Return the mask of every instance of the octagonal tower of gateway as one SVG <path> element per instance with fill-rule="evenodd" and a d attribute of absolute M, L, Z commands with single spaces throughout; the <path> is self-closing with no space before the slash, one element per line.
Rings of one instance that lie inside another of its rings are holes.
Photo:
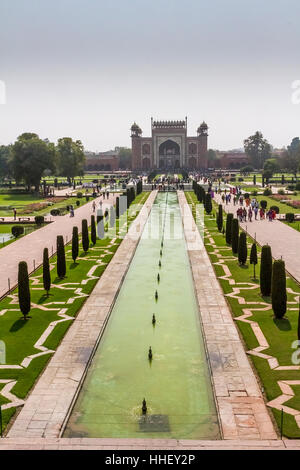
<path fill-rule="evenodd" d="M 159 169 L 167 171 L 173 171 L 180 168 L 197 169 L 203 169 L 207 168 L 207 149 L 208 127 L 204 120 L 197 130 L 197 135 L 193 137 L 187 137 L 187 119 L 178 121 L 155 121 L 151 117 L 151 137 L 142 137 L 142 130 L 135 122 L 131 127 L 132 151 L 132 170 L 142 170 Z"/>

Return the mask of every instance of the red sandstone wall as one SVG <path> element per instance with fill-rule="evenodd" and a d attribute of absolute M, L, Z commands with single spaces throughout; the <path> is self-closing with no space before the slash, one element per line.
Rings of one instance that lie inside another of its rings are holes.
<path fill-rule="evenodd" d="M 142 140 L 141 138 L 136 136 L 132 136 L 132 170 L 136 169 L 140 169 L 142 165 L 141 164 L 141 150 Z"/>

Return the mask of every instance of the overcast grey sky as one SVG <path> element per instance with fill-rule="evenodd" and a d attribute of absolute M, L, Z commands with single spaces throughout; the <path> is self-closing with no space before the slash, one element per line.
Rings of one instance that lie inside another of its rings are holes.
<path fill-rule="evenodd" d="M 67 136 L 82 140 L 88 150 L 106 150 L 118 145 L 130 145 L 130 126 L 134 120 L 140 125 L 145 136 L 150 135 L 150 117 L 157 119 L 183 119 L 187 114 L 189 135 L 194 135 L 199 123 L 205 120 L 209 126 L 209 147 L 224 150 L 242 146 L 243 139 L 259 129 L 276 148 L 287 145 L 293 137 L 300 135 L 300 104 L 292 104 L 292 83 L 300 78 L 300 0 L 130 0 L 0 0 L 0 79 L 6 83 L 6 104 L 0 104 L 0 143 L 12 143 L 21 132 L 31 131 L 55 141 L 58 137 Z"/>

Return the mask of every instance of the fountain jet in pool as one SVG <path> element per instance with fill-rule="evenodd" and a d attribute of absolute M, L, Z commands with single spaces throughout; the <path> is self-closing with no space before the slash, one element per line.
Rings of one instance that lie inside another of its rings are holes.
<path fill-rule="evenodd" d="M 194 286 L 185 240 L 181 233 L 182 221 L 176 193 L 167 194 L 159 193 L 153 206 L 142 236 L 121 287 L 102 336 L 65 429 L 64 437 L 84 436 L 89 437 L 203 439 L 220 439 L 220 434 L 217 415 L 199 316 L 199 308 L 195 297 Z M 154 315 L 159 319 L 159 328 L 149 328 L 149 315 L 140 313 L 151 311 L 153 304 L 153 280 L 157 273 L 157 255 L 162 239 L 162 226 L 164 226 L 164 265 L 160 266 L 160 291 Z M 145 367 L 145 347 L 148 343 L 155 352 L 155 367 Z M 148 407 L 147 416 L 141 416 L 140 396 L 147 396 Z M 159 223 L 160 213 L 164 218 L 164 224 Z"/>

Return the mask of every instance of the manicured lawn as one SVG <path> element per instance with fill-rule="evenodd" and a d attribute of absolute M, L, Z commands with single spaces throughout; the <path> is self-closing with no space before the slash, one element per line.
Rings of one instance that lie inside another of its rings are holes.
<path fill-rule="evenodd" d="M 284 178 L 286 179 L 290 179 L 294 178 L 295 180 L 295 176 L 291 173 L 286 173 L 280 172 L 278 173 L 274 173 L 273 177 L 280 178 L 282 177 L 282 174 L 284 174 Z M 245 181 L 253 181 L 253 177 L 254 173 L 250 173 L 249 175 L 245 176 L 243 174 L 239 173 L 238 172 L 237 177 L 243 177 Z M 257 173 L 255 173 L 256 175 L 256 180 L 260 182 L 261 182 L 262 178 L 262 175 Z M 300 173 L 297 174 L 297 179 L 300 179 Z M 230 170 L 228 170 L 228 173 L 230 173 Z"/>
<path fill-rule="evenodd" d="M 35 203 L 44 202 L 44 200 L 38 196 L 31 194 L 16 194 L 10 193 L 12 194 L 0 194 L 0 216 L 13 216 L 13 209 L 16 208 L 17 212 L 21 214 L 25 206 L 31 204 Z"/>
<path fill-rule="evenodd" d="M 261 297 L 258 279 L 253 280 L 253 266 L 249 264 L 249 258 L 245 267 L 240 267 L 236 256 L 232 254 L 231 247 L 227 246 L 224 236 L 217 230 L 215 218 L 205 215 L 205 226 L 209 234 L 213 238 L 215 247 L 211 246 L 206 235 L 205 240 L 205 245 L 212 263 L 217 263 L 221 260 L 213 253 L 217 248 L 231 274 L 228 279 L 219 279 L 225 274 L 222 264 L 213 264 L 216 274 L 225 295 L 233 292 L 233 288 L 240 287 L 240 292 L 234 298 L 226 296 L 227 301 L 231 308 L 233 316 L 237 318 L 244 313 L 243 308 L 251 309 L 252 313 L 251 320 L 257 322 L 269 344 L 269 348 L 261 352 L 276 357 L 280 366 L 292 366 L 292 355 L 294 351 L 291 346 L 293 341 L 297 340 L 298 310 L 298 300 L 300 293 L 300 286 L 291 278 L 287 276 L 287 288 L 291 289 L 288 295 L 288 308 L 284 320 L 275 320 L 269 298 Z M 278 380 L 300 380 L 300 370 L 279 370 L 271 369 L 266 359 L 249 355 L 257 371 L 265 392 L 266 400 L 271 401 L 282 394 L 278 384 Z M 260 345 L 249 323 L 237 321 L 237 325 L 241 332 L 248 351 Z M 293 416 L 284 412 L 284 436 L 291 438 L 300 438 L 300 430 Z M 294 398 L 283 404 L 300 410 L 300 386 L 296 385 L 292 387 L 295 394 Z M 198 203 L 194 193 L 186 193 L 188 202 L 193 204 Z M 277 423 L 280 427 L 280 412 L 273 408 L 271 408 Z M 248 258 L 253 240 L 248 237 Z M 244 298 L 246 304 L 239 303 L 238 297 Z M 259 275 L 260 259 L 255 271 Z M 229 279 L 234 280 L 234 284 L 229 284 Z M 260 258 L 260 247 L 257 252 Z"/>
<path fill-rule="evenodd" d="M 252 193 L 250 192 L 255 191 L 259 192 L 264 190 L 265 189 L 260 186 L 255 185 L 241 185 L 241 189 L 247 192 Z M 240 186 L 239 184 L 238 186 Z"/>
<path fill-rule="evenodd" d="M 15 241 L 17 239 L 14 237 L 8 240 L 7 241 L 5 235 L 9 234 L 10 236 L 11 234 L 11 228 L 15 225 L 13 224 L 1 224 L 0 222 L 0 249 L 5 246 Z M 41 227 L 34 224 L 26 224 L 22 225 L 18 224 L 18 226 L 22 226 L 24 229 L 24 234 L 20 236 L 17 238 L 18 239 L 26 235 L 39 228 Z"/>
<path fill-rule="evenodd" d="M 64 208 L 68 205 L 73 205 L 76 209 L 76 201 L 79 200 L 81 206 L 87 202 L 84 196 L 79 199 L 75 196 L 63 199 L 61 200 L 49 198 L 42 198 L 39 196 L 35 196 L 32 194 L 12 194 L 0 194 L 0 217 L 13 217 L 13 209 L 16 208 L 17 212 L 17 217 L 22 216 L 49 215 L 51 209 Z M 91 195 L 91 189 L 86 191 Z M 86 193 L 85 189 L 79 192 Z M 40 203 L 40 206 L 34 206 Z"/>
<path fill-rule="evenodd" d="M 43 343 L 45 347 L 55 350 L 78 312 L 91 292 L 122 241 L 122 235 L 126 233 L 126 221 L 122 220 L 120 228 L 117 220 L 117 237 L 97 241 L 95 246 L 90 245 L 89 251 L 85 254 L 80 243 L 79 257 L 74 264 L 71 255 L 71 243 L 65 246 L 67 268 L 65 279 L 58 279 L 56 272 L 56 256 L 51 258 L 51 273 L 52 283 L 49 298 L 46 297 L 42 280 L 42 268 L 30 277 L 31 301 L 32 306 L 29 319 L 24 321 L 19 310 L 17 290 L 14 291 L 0 302 L 0 338 L 6 345 L 6 365 L 20 365 L 24 359 L 41 352 L 34 345 L 52 322 L 61 320 Z M 18 369 L 0 369 L 0 379 L 13 379 L 18 381 L 10 392 L 19 398 L 24 399 L 49 360 L 53 355 L 49 353 L 34 358 L 28 365 Z M 136 197 L 128 212 L 128 227 L 137 215 L 142 205 L 150 193 L 142 193 Z M 5 428 L 16 408 L 3 409 L 3 420 Z M 0 406 L 9 401 L 0 394 Z M 58 314 L 63 308 L 65 313 L 69 318 L 65 319 Z M 96 267 L 94 271 L 90 272 L 92 267 Z M 0 393 L 3 384 L 0 383 Z M 119 228 L 122 233 L 118 233 Z"/>

